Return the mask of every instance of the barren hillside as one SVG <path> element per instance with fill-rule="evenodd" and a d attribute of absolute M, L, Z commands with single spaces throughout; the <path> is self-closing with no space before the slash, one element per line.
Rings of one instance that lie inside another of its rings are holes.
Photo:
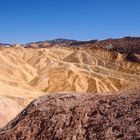
<path fill-rule="evenodd" d="M 125 95 L 104 95 L 82 94 L 76 94 L 70 93 L 72 94 L 53 94 L 39 98 L 34 101 L 13 120 L 5 127 L 0 130 L 0 140 L 18 140 L 16 139 L 25 140 L 85 140 L 139 140 L 140 138 L 140 93 L 135 94 Z"/>
<path fill-rule="evenodd" d="M 117 93 L 117 91 L 125 90 L 132 87 L 136 85 L 139 86 L 140 80 L 140 62 L 139 64 L 140 54 L 137 53 L 140 46 L 136 47 L 138 41 L 136 39 L 132 40 L 129 37 L 129 40 L 122 40 L 126 46 L 131 45 L 127 48 L 120 43 L 124 51 L 120 52 L 118 48 L 115 50 L 117 42 L 121 42 L 116 40 L 99 42 L 100 41 L 81 42 L 69 41 L 61 43 L 61 41 L 53 42 L 49 42 L 33 43 L 27 45 L 21 46 L 0 47 L 0 112 L 0 127 L 4 125 L 16 115 L 32 100 L 37 97 L 48 93 L 63 92 L 73 92 L 92 93 L 107 94 Z M 131 51 L 135 49 L 135 51 Z"/>

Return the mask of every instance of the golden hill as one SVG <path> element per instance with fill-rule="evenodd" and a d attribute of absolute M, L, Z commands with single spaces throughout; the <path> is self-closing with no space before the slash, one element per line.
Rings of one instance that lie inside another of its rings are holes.
<path fill-rule="evenodd" d="M 4 125 L 14 117 L 32 100 L 37 97 L 48 93 L 63 92 L 76 92 L 91 93 L 110 94 L 127 88 L 135 85 L 139 85 L 140 81 L 140 64 L 137 62 L 129 62 L 126 58 L 126 54 L 122 54 L 118 52 L 106 49 L 107 48 L 87 47 L 84 48 L 62 47 L 59 45 L 54 45 L 54 47 L 43 48 L 33 47 L 6 47 L 8 48 L 1 47 L 0 50 L 0 127 Z M 140 54 L 136 54 L 137 57 L 140 58 Z"/>

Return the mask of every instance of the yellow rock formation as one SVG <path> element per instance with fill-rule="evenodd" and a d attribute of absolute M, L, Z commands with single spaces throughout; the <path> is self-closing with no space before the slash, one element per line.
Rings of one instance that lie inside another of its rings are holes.
<path fill-rule="evenodd" d="M 60 47 L 44 48 L 26 48 L 17 46 L 19 47 L 0 48 L 0 127 L 4 125 L 19 113 L 29 102 L 35 98 L 44 94 L 56 92 L 86 92 L 84 93 L 93 92 L 93 93 L 97 92 L 101 94 L 110 93 L 110 94 L 116 91 L 122 90 L 133 85 L 138 85 L 140 82 L 140 65 L 137 63 L 129 62 L 124 59 L 125 55 L 103 49 L 95 48 L 76 49 Z"/>

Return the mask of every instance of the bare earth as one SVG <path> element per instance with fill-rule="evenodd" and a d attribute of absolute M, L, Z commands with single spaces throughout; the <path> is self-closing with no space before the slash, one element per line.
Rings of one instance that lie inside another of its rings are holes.
<path fill-rule="evenodd" d="M 110 45 L 110 41 L 106 41 L 104 42 L 100 42 L 95 45 L 95 44 L 84 43 L 77 46 L 68 47 L 61 44 L 54 44 L 50 46 L 50 43 L 44 43 L 40 44 L 34 43 L 28 46 L 14 46 L 6 48 L 4 47 L 0 47 L 0 128 L 6 124 L 13 118 L 29 103 L 34 99 L 40 96 L 50 93 L 57 93 L 62 92 L 69 93 L 73 92 L 92 93 L 96 93 L 104 95 L 107 94 L 118 94 L 118 92 L 125 90 L 134 86 L 139 86 L 140 80 L 140 63 L 137 61 L 140 57 L 140 53 L 133 52 L 134 56 L 119 52 L 120 51 L 111 50 L 112 46 Z M 136 44 L 135 39 L 129 42 L 135 42 L 131 44 Z M 103 44 L 107 45 L 106 48 L 102 47 Z M 115 47 L 116 44 L 112 42 Z M 127 43 L 123 43 L 126 45 L 127 47 Z M 97 44 L 100 47 L 96 47 Z"/>
<path fill-rule="evenodd" d="M 5 127 L 0 131 L 0 140 L 139 140 L 140 138 L 140 95 L 139 93 L 127 95 L 106 95 L 84 94 L 76 94 L 70 93 L 72 94 L 53 94 L 39 98 L 33 102 L 24 110 L 12 121 Z"/>

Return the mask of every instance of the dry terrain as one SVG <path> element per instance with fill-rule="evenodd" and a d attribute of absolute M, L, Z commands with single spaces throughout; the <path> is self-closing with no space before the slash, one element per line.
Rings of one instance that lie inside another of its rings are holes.
<path fill-rule="evenodd" d="M 140 56 L 140 39 L 132 38 L 123 38 L 125 39 L 118 40 L 94 41 L 87 42 L 65 41 L 43 42 L 33 43 L 25 45 L 15 45 L 7 47 L 1 45 L 0 50 L 0 127 L 4 126 L 8 122 L 18 114 L 29 102 L 38 97 L 50 93 L 56 93 L 63 92 L 68 93 L 73 92 L 92 93 L 96 93 L 104 95 L 107 94 L 116 94 L 121 91 L 125 90 L 134 86 L 139 86 L 140 80 L 140 62 L 139 64 Z"/>
<path fill-rule="evenodd" d="M 140 140 L 140 95 L 139 93 L 127 95 L 107 95 L 85 94 L 76 94 L 70 93 L 72 94 L 53 94 L 46 96 L 41 97 L 32 102 L 26 109 L 22 111 L 19 115 L 0 131 L 0 140 L 61 140 Z"/>

